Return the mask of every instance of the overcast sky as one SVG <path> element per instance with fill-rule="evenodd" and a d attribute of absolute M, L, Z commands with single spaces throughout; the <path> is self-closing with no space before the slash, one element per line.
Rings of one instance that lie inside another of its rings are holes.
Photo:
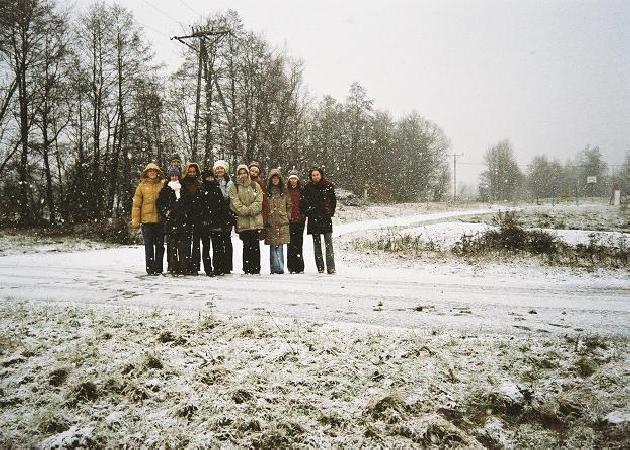
<path fill-rule="evenodd" d="M 353 81 L 363 84 L 378 109 L 388 110 L 397 118 L 414 110 L 441 126 L 452 142 L 452 151 L 465 154 L 458 161 L 458 177 L 465 183 L 476 183 L 486 147 L 506 137 L 513 145 L 519 162 L 525 169 L 532 156 L 543 153 L 564 161 L 588 145 L 599 145 L 610 164 L 621 164 L 626 149 L 630 148 L 630 0 L 595 0 L 591 1 L 537 0 L 496 1 L 492 0 L 431 1 L 395 0 L 126 0 L 118 2 L 131 10 L 153 44 L 158 61 L 164 61 L 172 70 L 180 63 L 179 44 L 169 37 L 189 31 L 189 26 L 203 15 L 232 8 L 239 12 L 247 28 L 263 35 L 274 46 L 287 49 L 291 55 L 303 59 L 305 66 L 305 81 L 311 94 L 318 97 L 328 94 L 342 101 Z M 79 10 L 92 1 L 76 0 Z"/>

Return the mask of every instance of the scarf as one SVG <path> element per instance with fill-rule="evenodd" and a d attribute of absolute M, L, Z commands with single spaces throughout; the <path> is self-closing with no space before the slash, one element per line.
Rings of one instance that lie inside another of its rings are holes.
<path fill-rule="evenodd" d="M 219 187 L 224 198 L 227 199 L 228 197 L 228 191 L 227 187 L 229 182 L 224 179 L 226 178 L 220 177 L 218 180 Z"/>
<path fill-rule="evenodd" d="M 179 200 L 181 196 L 181 185 L 179 181 L 170 181 L 168 184 L 169 187 L 174 190 L 176 197 L 177 200 Z"/>

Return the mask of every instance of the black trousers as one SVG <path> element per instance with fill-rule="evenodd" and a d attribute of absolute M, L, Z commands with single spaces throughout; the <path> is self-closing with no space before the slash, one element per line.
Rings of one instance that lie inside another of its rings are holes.
<path fill-rule="evenodd" d="M 169 266 L 169 272 L 177 274 L 186 274 L 190 273 L 192 268 L 190 251 L 191 249 L 191 235 L 172 234 L 167 236 L 167 255 Z"/>
<path fill-rule="evenodd" d="M 209 227 L 207 226 L 198 225 L 193 228 L 192 239 L 192 249 L 191 253 L 192 263 L 192 270 L 199 272 L 201 265 L 201 261 L 203 261 L 204 270 L 207 274 L 213 272 L 212 261 L 210 254 L 210 246 L 211 240 Z"/>
<path fill-rule="evenodd" d="M 303 223 L 290 223 L 290 241 L 287 247 L 287 268 L 290 273 L 299 273 L 304 271 L 303 246 L 303 239 L 305 224 Z"/>
<path fill-rule="evenodd" d="M 232 226 L 228 229 L 223 231 L 225 242 L 226 253 L 227 257 L 228 273 L 230 273 L 233 269 L 233 247 L 231 238 L 232 232 Z"/>
<path fill-rule="evenodd" d="M 148 274 L 162 273 L 163 269 L 164 243 L 164 231 L 162 223 L 144 223 L 141 226 L 145 249 L 145 258 L 146 270 Z"/>
<path fill-rule="evenodd" d="M 229 232 L 215 230 L 210 232 L 210 236 L 212 243 L 214 266 L 214 275 L 220 275 L 230 273 L 231 271 L 232 248 L 231 243 L 231 236 Z"/>
<path fill-rule="evenodd" d="M 260 274 L 260 243 L 259 238 L 260 234 L 260 230 L 251 230 L 239 233 L 239 237 L 243 242 L 243 272 L 247 274 Z"/>

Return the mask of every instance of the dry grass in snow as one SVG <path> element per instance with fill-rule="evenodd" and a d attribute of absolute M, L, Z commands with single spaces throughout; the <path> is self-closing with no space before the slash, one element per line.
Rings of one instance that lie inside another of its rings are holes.
<path fill-rule="evenodd" d="M 0 301 L 0 446 L 109 445 L 183 446 L 230 445 L 273 447 L 292 445 L 395 446 L 628 446 L 629 353 L 627 337 L 572 334 L 559 339 L 489 334 L 462 334 L 434 329 L 410 330 L 278 320 L 266 315 L 259 318 L 232 318 L 196 313 L 18 303 L 10 299 Z"/>

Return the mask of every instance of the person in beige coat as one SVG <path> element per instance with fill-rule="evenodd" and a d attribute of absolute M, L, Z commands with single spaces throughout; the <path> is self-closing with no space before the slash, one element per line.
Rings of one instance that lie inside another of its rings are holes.
<path fill-rule="evenodd" d="M 273 169 L 270 173 L 268 179 L 267 193 L 268 201 L 268 217 L 265 225 L 266 233 L 265 243 L 270 246 L 270 262 L 271 274 L 284 274 L 284 245 L 289 243 L 290 239 L 289 222 L 292 206 L 291 197 L 286 190 L 285 182 L 279 169 Z"/>
<path fill-rule="evenodd" d="M 149 163 L 144 169 L 141 174 L 141 181 L 137 187 L 133 198 L 132 215 L 132 228 L 137 228 L 141 227 L 145 248 L 145 261 L 147 274 L 152 275 L 160 275 L 163 270 L 164 242 L 164 231 L 162 225 L 158 207 L 156 203 L 160 192 L 164 184 L 164 176 L 162 170 L 155 163 Z"/>
<path fill-rule="evenodd" d="M 250 179 L 249 171 L 247 165 L 239 165 L 237 171 L 237 180 L 229 189 L 230 208 L 237 216 L 237 232 L 240 238 L 243 242 L 243 271 L 247 274 L 260 274 L 260 250 L 259 237 L 264 224 L 262 214 L 263 192 L 258 183 L 254 182 Z"/>

